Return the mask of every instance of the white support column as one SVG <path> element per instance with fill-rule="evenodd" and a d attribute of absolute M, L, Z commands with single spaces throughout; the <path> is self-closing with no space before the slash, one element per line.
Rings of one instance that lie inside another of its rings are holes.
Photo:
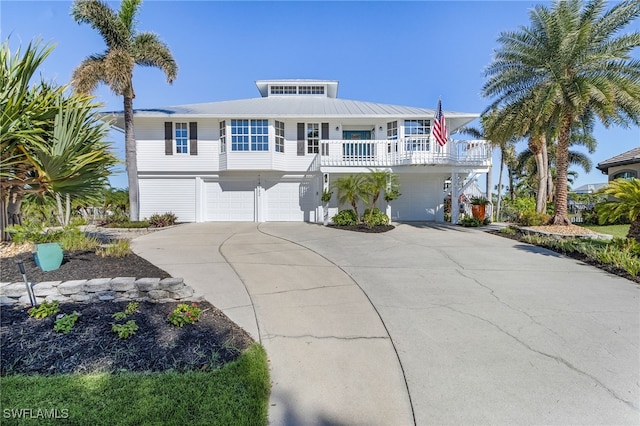
<path fill-rule="evenodd" d="M 459 208 L 459 198 L 460 194 L 458 186 L 458 175 L 457 171 L 453 170 L 451 174 L 451 224 L 458 224 Z"/>
<path fill-rule="evenodd" d="M 205 207 L 205 203 L 203 195 L 203 181 L 201 177 L 196 177 L 194 182 L 195 186 L 195 222 L 204 222 L 204 218 L 206 217 Z"/>

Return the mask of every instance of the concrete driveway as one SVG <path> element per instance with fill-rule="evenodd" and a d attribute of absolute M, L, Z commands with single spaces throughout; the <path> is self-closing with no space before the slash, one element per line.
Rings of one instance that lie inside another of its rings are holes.
<path fill-rule="evenodd" d="M 475 424 L 640 424 L 640 287 L 634 283 L 548 251 L 472 229 L 446 226 L 400 224 L 395 230 L 382 234 L 351 233 L 303 223 L 207 223 L 185 225 L 134 239 L 134 251 L 176 276 L 180 276 L 263 343 L 270 357 L 273 385 L 269 418 L 272 424 L 373 424 L 386 425 Z"/>

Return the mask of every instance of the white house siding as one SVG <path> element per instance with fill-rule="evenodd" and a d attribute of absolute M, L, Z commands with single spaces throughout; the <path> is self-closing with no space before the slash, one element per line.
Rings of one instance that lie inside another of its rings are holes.
<path fill-rule="evenodd" d="M 137 143 L 137 160 L 139 172 L 174 172 L 212 170 L 217 169 L 219 164 L 218 153 L 219 149 L 217 120 L 185 118 L 149 119 L 135 119 L 135 131 Z M 165 155 L 164 121 L 181 122 L 198 122 L 198 155 L 182 154 Z"/>
<path fill-rule="evenodd" d="M 400 193 L 403 194 L 399 198 L 391 202 L 391 219 L 399 221 L 443 221 L 444 217 L 443 206 L 444 194 L 442 186 L 445 176 L 437 174 L 399 174 Z"/>
<path fill-rule="evenodd" d="M 139 178 L 140 200 L 140 217 L 147 218 L 154 214 L 160 214 L 171 212 L 175 214 L 179 222 L 192 222 L 196 220 L 195 212 L 196 206 L 196 180 L 192 178 Z"/>

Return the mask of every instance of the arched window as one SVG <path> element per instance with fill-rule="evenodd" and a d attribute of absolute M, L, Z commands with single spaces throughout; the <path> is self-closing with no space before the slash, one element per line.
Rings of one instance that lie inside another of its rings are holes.
<path fill-rule="evenodd" d="M 637 171 L 628 170 L 627 171 L 623 171 L 619 172 L 612 176 L 611 180 L 620 179 L 632 179 L 637 177 Z"/>

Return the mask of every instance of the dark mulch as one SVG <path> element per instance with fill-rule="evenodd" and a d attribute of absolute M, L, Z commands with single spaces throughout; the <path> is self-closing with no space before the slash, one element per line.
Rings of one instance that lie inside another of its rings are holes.
<path fill-rule="evenodd" d="M 87 304 L 67 303 L 61 304 L 61 313 L 70 313 L 77 310 L 81 315 L 70 333 L 64 334 L 53 330 L 55 317 L 37 319 L 29 317 L 26 308 L 1 307 L 0 334 L 2 349 L 0 356 L 1 374 L 39 374 L 115 372 L 130 371 L 142 372 L 157 371 L 180 371 L 214 369 L 234 359 L 253 342 L 249 335 L 208 302 L 197 302 L 203 310 L 199 321 L 181 328 L 167 322 L 167 314 L 176 307 L 178 303 L 161 303 L 141 302 L 138 311 L 126 319 L 117 321 L 112 318 L 113 313 L 126 310 L 127 302 L 101 302 Z M 133 319 L 139 328 L 135 335 L 127 339 L 122 339 L 110 329 L 113 323 L 123 323 Z"/>
<path fill-rule="evenodd" d="M 580 261 L 603 270 L 607 272 L 627 279 L 636 283 L 640 284 L 640 276 L 633 276 L 623 269 L 609 264 L 604 264 L 579 252 L 566 252 L 568 251 L 553 249 L 558 253 L 570 258 Z M 489 233 L 521 242 L 527 242 L 522 239 L 525 234 L 518 231 L 513 234 L 509 234 L 497 231 L 487 231 Z M 550 250 L 548 247 L 541 246 Z"/>
<path fill-rule="evenodd" d="M 203 311 L 199 322 L 179 328 L 167 322 L 167 314 L 176 307 L 178 303 L 161 303 L 141 302 L 138 311 L 119 324 L 133 318 L 139 327 L 135 335 L 125 340 L 119 338 L 111 329 L 114 322 L 113 313 L 124 310 L 128 304 L 122 302 L 101 302 L 85 304 L 60 303 L 61 313 L 70 313 L 76 310 L 82 314 L 69 335 L 53 331 L 55 318 L 35 319 L 29 317 L 26 308 L 2 307 L 0 321 L 0 374 L 40 374 L 135 371 L 180 371 L 216 368 L 234 359 L 253 342 L 249 335 L 209 302 L 197 302 Z M 170 277 L 168 273 L 133 254 L 120 258 L 100 257 L 91 252 L 73 252 L 65 255 L 66 259 L 61 268 L 55 271 L 43 272 L 36 267 L 31 254 L 27 253 L 8 258 L 2 258 L 0 262 L 2 281 L 23 281 L 14 261 L 24 260 L 28 280 L 33 282 L 125 276 L 130 277 Z"/>
<path fill-rule="evenodd" d="M 351 231 L 367 233 L 380 233 L 387 232 L 395 228 L 393 225 L 380 225 L 369 227 L 365 224 L 351 225 L 337 226 L 339 225 L 330 224 L 329 226 L 333 228 Z"/>
<path fill-rule="evenodd" d="M 32 282 L 55 281 L 63 281 L 81 279 L 128 277 L 144 278 L 148 277 L 157 278 L 164 278 L 171 277 L 168 273 L 135 254 L 130 254 L 123 258 L 107 257 L 102 257 L 91 251 L 64 252 L 63 262 L 60 269 L 44 272 L 37 266 L 31 253 L 22 253 L 15 256 L 1 259 L 0 264 L 0 276 L 3 281 L 21 282 L 23 279 L 15 261 L 23 260 L 27 279 Z"/>

